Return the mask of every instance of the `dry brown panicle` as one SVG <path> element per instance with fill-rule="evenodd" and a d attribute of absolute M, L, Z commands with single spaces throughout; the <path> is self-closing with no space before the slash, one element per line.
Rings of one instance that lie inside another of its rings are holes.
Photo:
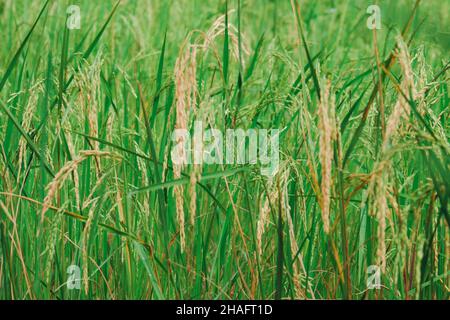
<path fill-rule="evenodd" d="M 225 15 L 221 15 L 214 21 L 212 25 L 206 33 L 200 33 L 200 37 L 193 39 L 193 33 L 189 34 L 180 49 L 174 68 L 176 109 L 175 116 L 175 129 L 188 130 L 190 119 L 198 115 L 199 108 L 198 101 L 197 74 L 197 64 L 199 49 L 205 52 L 211 49 L 217 58 L 218 56 L 214 43 L 215 39 L 224 33 L 226 28 L 225 23 Z M 180 233 L 180 239 L 181 251 L 184 252 L 185 246 L 185 239 L 184 188 L 182 185 L 176 185 L 174 189 L 177 217 Z M 190 201 L 189 209 L 190 213 L 190 223 L 194 224 L 196 208 L 196 184 L 200 177 L 201 169 L 201 165 L 197 164 L 192 168 L 189 187 Z M 181 178 L 181 173 L 187 163 L 187 159 L 186 148 L 180 148 L 178 155 L 182 164 L 174 164 L 173 171 L 175 180 Z M 237 30 L 232 24 L 228 23 L 229 36 L 232 44 L 231 50 L 238 61 L 239 59 L 239 45 L 238 41 Z M 180 135 L 174 143 L 178 145 L 186 146 L 185 136 Z M 244 55 L 247 55 L 249 51 L 244 41 L 241 41 L 241 47 Z M 204 106 L 208 108 L 211 106 Z"/>
<path fill-rule="evenodd" d="M 419 97 L 415 87 L 413 72 L 411 66 L 411 60 L 407 46 L 400 36 L 397 39 L 397 44 L 398 48 L 397 53 L 398 59 L 403 75 L 402 81 L 400 85 L 400 89 L 405 96 L 409 99 L 413 98 L 415 99 Z M 410 113 L 410 105 L 403 95 L 399 92 L 397 101 L 390 116 L 389 117 L 387 123 L 386 131 L 383 143 L 383 151 L 385 151 L 389 148 L 389 144 L 397 131 L 399 129 L 402 118 L 408 117 Z"/>
<path fill-rule="evenodd" d="M 197 86 L 196 77 L 196 48 L 189 45 L 189 36 L 181 49 L 175 65 L 175 86 L 176 112 L 175 129 L 182 129 L 187 130 L 189 122 L 189 114 L 195 109 L 196 105 Z M 176 204 L 177 219 L 180 231 L 180 241 L 181 251 L 184 252 L 185 246 L 185 229 L 184 206 L 184 188 L 181 184 L 174 187 L 174 193 Z M 181 173 L 187 161 L 187 154 L 185 148 L 181 148 L 179 156 L 181 164 L 174 164 L 173 168 L 174 178 L 177 179 L 181 178 Z M 175 144 L 186 146 L 185 136 L 181 134 Z"/>
<path fill-rule="evenodd" d="M 99 100 L 101 88 L 100 89 L 101 79 L 100 75 L 101 73 L 101 69 L 103 62 L 101 55 L 98 55 L 91 65 L 89 65 L 80 72 L 76 72 L 75 83 L 79 90 L 79 92 L 77 104 L 81 105 L 82 109 L 84 112 L 84 119 L 87 118 L 89 129 L 89 135 L 93 137 L 98 137 L 99 132 L 98 123 L 98 112 L 100 104 Z M 100 150 L 100 143 L 93 139 L 91 142 L 93 150 L 98 151 Z M 99 159 L 95 156 L 95 163 L 98 176 L 100 174 L 101 168 Z"/>

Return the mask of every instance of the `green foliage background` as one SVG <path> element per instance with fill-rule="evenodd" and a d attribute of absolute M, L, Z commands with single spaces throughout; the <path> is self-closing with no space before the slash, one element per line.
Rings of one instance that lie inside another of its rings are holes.
<path fill-rule="evenodd" d="M 44 1 L 0 0 L 0 291 L 0 299 L 264 299 L 285 298 L 332 299 L 448 299 L 450 283 L 450 246 L 448 200 L 450 192 L 448 67 L 450 43 L 449 16 L 450 0 L 423 0 L 415 9 L 415 0 L 380 1 L 382 29 L 374 32 L 366 27 L 368 1 L 188 0 L 165 1 L 123 0 L 117 5 L 112 1 Z M 284 128 L 280 141 L 281 166 L 279 174 L 271 180 L 261 175 L 258 167 L 247 165 L 202 166 L 198 183 L 190 186 L 191 165 L 183 169 L 184 178 L 175 180 L 170 159 L 171 133 L 174 128 L 177 96 L 174 68 L 186 40 L 198 45 L 216 20 L 225 13 L 229 24 L 196 58 L 197 114 L 190 114 L 190 121 L 201 118 L 217 128 Z M 318 121 L 319 94 L 329 80 L 336 103 L 335 113 L 339 137 L 333 144 L 330 233 L 324 232 L 320 204 L 321 171 Z M 385 126 L 401 94 L 398 86 L 404 76 L 397 61 L 377 68 L 377 52 L 381 63 L 389 60 L 401 32 L 409 50 L 415 85 L 424 95 L 408 101 L 409 116 L 402 119 L 387 152 L 382 152 Z M 367 290 L 367 266 L 379 264 L 380 229 L 376 202 L 380 195 L 369 188 L 381 165 L 386 177 L 387 212 L 385 234 L 387 264 L 381 275 L 382 289 Z M 97 149 L 108 155 L 83 159 L 58 187 L 48 211 L 42 214 L 50 186 L 86 150 Z M 81 8 L 81 30 L 65 29 L 67 6 L 74 4 Z M 178 224 L 173 186 L 184 185 L 185 226 Z M 67 290 L 68 266 L 81 266 L 81 290 Z M 268 222 L 262 236 L 262 254 L 258 253 L 257 224 L 265 205 L 269 207 Z M 180 228 L 186 230 L 186 249 L 180 250 Z M 196 193 L 196 211 L 191 213 L 190 201 Z M 93 133 L 89 121 L 97 123 L 98 131 Z"/>

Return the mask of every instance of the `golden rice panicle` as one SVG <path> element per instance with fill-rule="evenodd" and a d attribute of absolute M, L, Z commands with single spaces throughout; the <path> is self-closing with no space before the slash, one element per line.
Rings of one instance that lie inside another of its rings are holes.
<path fill-rule="evenodd" d="M 84 159 L 83 157 L 79 156 L 68 162 L 60 169 L 60 170 L 55 176 L 51 183 L 49 185 L 47 194 L 44 200 L 44 203 L 41 214 L 41 221 L 43 221 L 45 214 L 49 208 L 50 205 L 56 194 L 69 175 L 73 172 Z"/>
<path fill-rule="evenodd" d="M 247 41 L 245 35 L 241 30 L 241 42 L 240 46 L 242 55 L 239 58 L 239 43 L 238 30 L 235 25 L 234 26 L 228 19 L 228 34 L 230 41 L 231 45 L 230 49 L 233 57 L 237 60 L 241 59 L 242 63 L 245 64 L 245 56 L 249 55 L 250 51 L 248 47 Z M 208 31 L 204 34 L 204 40 L 202 44 L 203 50 L 207 50 L 214 47 L 213 43 L 216 38 L 225 33 L 226 26 L 225 23 L 225 13 L 216 19 L 212 24 Z M 235 11 L 231 9 L 228 13 L 228 17 Z"/>
<path fill-rule="evenodd" d="M 30 95 L 22 119 L 22 124 L 21 122 L 22 128 L 27 132 L 31 127 L 33 116 L 35 113 L 39 95 L 43 92 L 43 88 L 41 82 L 38 82 L 38 84 L 33 86 L 29 91 Z M 22 136 L 19 141 L 18 169 L 17 179 L 19 179 L 22 168 L 22 165 L 26 165 L 25 153 L 27 146 L 26 140 Z"/>
<path fill-rule="evenodd" d="M 413 71 L 411 65 L 411 57 L 407 45 L 401 36 L 398 36 L 397 39 L 398 51 L 398 55 L 399 63 L 401 67 L 403 73 L 405 85 L 408 91 L 404 92 L 407 97 L 411 98 L 416 98 L 417 93 L 414 81 L 414 76 Z M 413 96 L 410 97 L 410 90 Z"/>
<path fill-rule="evenodd" d="M 390 166 L 391 160 L 386 156 L 392 140 L 399 129 L 402 119 L 407 117 L 410 113 L 410 106 L 403 94 L 409 99 L 416 99 L 418 96 L 414 82 L 414 75 L 411 66 L 411 60 L 407 46 L 401 36 L 397 36 L 397 49 L 396 54 L 403 74 L 403 78 L 400 87 L 401 93 L 398 94 L 398 98 L 388 119 L 382 147 L 382 160 L 377 164 L 371 184 L 373 188 L 375 215 L 378 221 L 377 238 L 378 242 L 377 253 L 377 261 L 384 273 L 386 266 L 386 221 L 389 215 L 389 209 L 387 203 L 387 199 L 389 196 L 387 185 L 388 174 L 386 170 Z"/>
<path fill-rule="evenodd" d="M 45 214 L 51 206 L 51 203 L 59 190 L 70 174 L 75 171 L 82 162 L 86 159 L 90 157 L 98 158 L 103 157 L 113 157 L 114 155 L 108 152 L 97 151 L 93 150 L 86 150 L 84 151 L 80 151 L 79 155 L 73 158 L 73 160 L 66 163 L 55 176 L 48 186 L 47 188 L 48 190 L 46 195 L 41 213 L 41 223 L 44 219 Z"/>
<path fill-rule="evenodd" d="M 187 130 L 189 121 L 189 113 L 195 110 L 196 104 L 197 87 L 196 80 L 196 48 L 190 45 L 188 37 L 180 50 L 180 53 L 176 61 L 174 72 L 175 81 L 176 114 L 175 129 L 182 129 Z M 185 229 L 184 206 L 184 189 L 182 185 L 174 186 L 174 193 L 176 205 L 177 219 L 180 230 L 180 241 L 181 251 L 184 252 L 185 246 Z M 187 162 L 187 156 L 185 148 L 181 148 L 179 156 L 180 164 L 174 164 L 174 178 L 178 180 L 181 176 L 181 172 Z M 175 143 L 185 146 L 187 142 L 184 135 L 180 135 Z"/>
<path fill-rule="evenodd" d="M 319 156 L 321 167 L 322 180 L 321 181 L 321 195 L 320 199 L 323 224 L 325 233 L 329 233 L 330 229 L 330 205 L 332 181 L 332 169 L 333 149 L 332 142 L 335 135 L 334 120 L 332 116 L 334 113 L 335 103 L 333 94 L 330 95 L 330 90 L 331 84 L 328 80 L 322 93 L 322 98 L 319 104 L 318 113 L 319 120 L 318 124 L 319 134 Z"/>
<path fill-rule="evenodd" d="M 400 35 L 397 39 L 397 53 L 398 59 L 403 75 L 402 81 L 400 85 L 400 89 L 407 98 L 417 98 L 417 94 L 414 82 L 414 78 L 411 66 L 411 60 L 407 46 Z M 402 118 L 407 117 L 410 113 L 410 107 L 408 102 L 400 92 L 397 101 L 390 116 L 388 118 L 385 136 L 383 144 L 383 150 L 386 150 L 389 145 L 389 143 L 397 131 Z M 409 96 L 411 92 L 412 97 Z"/>

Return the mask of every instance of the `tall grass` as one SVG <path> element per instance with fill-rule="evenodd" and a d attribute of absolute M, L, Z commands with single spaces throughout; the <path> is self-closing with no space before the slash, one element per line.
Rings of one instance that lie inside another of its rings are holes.
<path fill-rule="evenodd" d="M 450 298 L 450 218 L 447 206 L 450 194 L 448 62 L 449 36 L 448 22 L 449 3 L 444 1 L 381 1 L 382 30 L 369 30 L 366 26 L 368 0 L 330 2 L 306 0 L 276 1 L 239 0 L 201 1 L 76 1 L 81 10 L 81 30 L 66 29 L 66 10 L 71 1 L 32 1 L 0 0 L 0 138 L 0 299 L 433 299 Z M 171 162 L 172 130 L 192 127 L 197 119 L 217 129 L 280 129 L 280 169 L 272 179 L 261 174 L 258 165 L 178 165 Z M 69 290 L 67 269 L 73 264 L 81 269 L 80 289 Z M 381 289 L 369 289 L 366 283 L 373 265 L 381 267 Z"/>

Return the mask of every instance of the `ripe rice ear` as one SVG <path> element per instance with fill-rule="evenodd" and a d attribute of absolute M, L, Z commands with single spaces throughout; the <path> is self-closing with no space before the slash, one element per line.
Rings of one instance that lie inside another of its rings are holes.
<path fill-rule="evenodd" d="M 333 148 L 332 143 L 335 134 L 334 121 L 333 117 L 335 105 L 335 99 L 333 93 L 330 98 L 330 89 L 331 85 L 329 81 L 328 81 L 323 91 L 318 110 L 319 122 L 318 126 L 319 132 L 319 145 L 320 151 L 319 156 L 321 167 L 322 180 L 321 181 L 321 207 L 324 230 L 328 234 L 330 230 L 330 205 L 332 181 L 332 170 Z"/>
<path fill-rule="evenodd" d="M 73 160 L 66 163 L 55 176 L 51 183 L 47 187 L 48 191 L 44 201 L 43 207 L 41 213 L 41 222 L 43 222 L 46 211 L 47 212 L 52 201 L 63 184 L 71 173 L 74 172 L 83 161 L 90 157 L 94 157 L 98 158 L 105 157 L 118 157 L 110 152 L 106 152 L 91 150 L 86 150 L 84 151 L 80 151 L 79 155 L 74 158 Z"/>

